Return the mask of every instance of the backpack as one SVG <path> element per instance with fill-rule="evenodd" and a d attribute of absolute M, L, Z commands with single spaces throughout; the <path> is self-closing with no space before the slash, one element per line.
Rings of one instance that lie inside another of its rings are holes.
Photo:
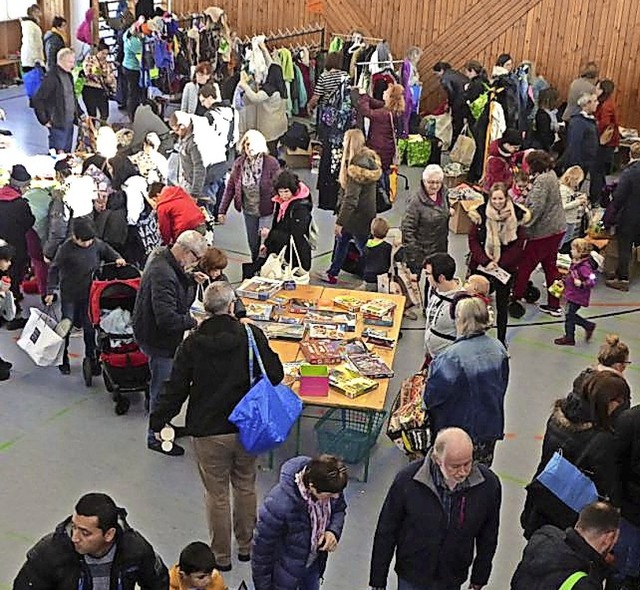
<path fill-rule="evenodd" d="M 342 136 L 346 130 L 354 127 L 356 120 L 356 111 L 351 99 L 351 89 L 348 75 L 345 75 L 337 88 L 330 96 L 323 108 L 320 117 L 321 122 L 327 127 L 329 136 Z"/>
<path fill-rule="evenodd" d="M 469 103 L 469 108 L 474 120 L 478 120 L 484 111 L 489 101 L 489 86 L 485 84 L 484 85 L 486 91 L 479 95 L 476 99 Z"/>

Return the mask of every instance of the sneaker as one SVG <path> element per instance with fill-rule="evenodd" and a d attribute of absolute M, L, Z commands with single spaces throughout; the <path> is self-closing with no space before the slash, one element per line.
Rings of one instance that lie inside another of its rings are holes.
<path fill-rule="evenodd" d="M 238 553 L 238 560 L 241 562 L 248 562 L 251 560 L 251 556 L 250 553 L 242 554 L 244 553 Z"/>
<path fill-rule="evenodd" d="M 629 281 L 615 278 L 611 279 L 605 281 L 605 285 L 610 288 L 625 292 L 629 292 Z"/>
<path fill-rule="evenodd" d="M 173 445 L 170 451 L 166 451 L 162 449 L 162 441 L 154 441 L 147 444 L 149 450 L 152 450 L 168 456 L 180 456 L 184 455 L 185 451 L 183 447 L 175 443 Z"/>
<path fill-rule="evenodd" d="M 522 318 L 525 314 L 525 309 L 523 305 L 518 301 L 514 301 L 510 302 L 508 307 L 508 311 L 509 315 L 513 318 L 518 319 Z"/>
<path fill-rule="evenodd" d="M 327 283 L 333 285 L 337 284 L 338 280 L 336 276 L 332 275 L 327 272 L 325 272 L 320 275 L 320 279 L 322 282 Z"/>
<path fill-rule="evenodd" d="M 592 323 L 590 327 L 585 329 L 586 334 L 585 338 L 586 342 L 590 342 L 592 338 L 594 332 L 596 328 L 596 324 Z"/>
<path fill-rule="evenodd" d="M 189 434 L 189 433 L 186 426 L 175 426 L 172 424 L 168 424 L 173 428 L 174 432 L 174 438 L 176 439 L 185 437 L 190 435 Z"/>
<path fill-rule="evenodd" d="M 573 339 L 568 338 L 567 336 L 562 336 L 564 337 L 557 338 L 554 340 L 554 344 L 562 346 L 574 346 L 575 344 L 575 340 Z"/>
<path fill-rule="evenodd" d="M 232 570 L 232 566 L 231 564 L 225 565 L 223 565 L 216 563 L 214 568 L 221 572 L 228 572 Z"/>
<path fill-rule="evenodd" d="M 538 306 L 539 311 L 545 313 L 554 317 L 561 317 L 562 315 L 562 311 L 559 307 L 555 307 L 544 304 Z"/>
<path fill-rule="evenodd" d="M 60 365 L 59 364 L 58 368 L 61 374 L 64 375 L 69 375 L 71 371 L 70 372 L 70 367 L 69 363 L 64 363 Z"/>
<path fill-rule="evenodd" d="M 20 330 L 24 328 L 27 322 L 27 318 L 17 317 L 10 321 L 6 325 L 6 329 L 10 331 Z"/>

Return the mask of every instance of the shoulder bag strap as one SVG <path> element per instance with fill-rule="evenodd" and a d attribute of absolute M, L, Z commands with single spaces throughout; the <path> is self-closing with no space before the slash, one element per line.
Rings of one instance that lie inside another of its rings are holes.
<path fill-rule="evenodd" d="M 290 235 L 290 250 L 289 263 L 291 269 L 295 268 L 293 264 L 293 257 L 294 253 L 297 260 L 297 266 L 302 269 L 301 261 L 293 235 Z"/>
<path fill-rule="evenodd" d="M 585 577 L 587 577 L 587 573 L 582 571 L 578 571 L 570 575 L 562 584 L 559 588 L 559 590 L 572 590 L 579 580 Z"/>
<path fill-rule="evenodd" d="M 248 325 L 244 324 L 244 327 L 247 334 L 249 345 L 249 366 L 250 384 L 253 385 L 255 381 L 254 378 L 254 356 L 257 361 L 264 379 L 267 375 L 252 331 Z"/>
<path fill-rule="evenodd" d="M 397 166 L 399 165 L 398 146 L 396 131 L 396 125 L 393 113 L 389 112 L 393 137 L 394 145 L 394 154 L 393 158 L 392 163 Z"/>

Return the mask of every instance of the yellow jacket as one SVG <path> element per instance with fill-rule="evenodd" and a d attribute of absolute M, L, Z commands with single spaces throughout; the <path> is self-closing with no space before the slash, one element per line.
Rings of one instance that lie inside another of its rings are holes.
<path fill-rule="evenodd" d="M 184 585 L 180 577 L 178 564 L 176 564 L 171 569 L 169 573 L 170 577 L 170 590 L 191 590 Z M 228 590 L 222 575 L 218 570 L 214 570 L 212 575 L 211 582 L 207 587 L 206 590 Z"/>

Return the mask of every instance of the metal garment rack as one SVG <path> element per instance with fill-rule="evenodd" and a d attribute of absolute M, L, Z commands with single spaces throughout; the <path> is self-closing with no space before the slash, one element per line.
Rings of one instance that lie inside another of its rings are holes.
<path fill-rule="evenodd" d="M 349 33 L 333 33 L 331 37 L 336 37 L 341 38 L 347 40 L 352 38 L 354 34 L 353 32 Z M 367 37 L 360 35 L 361 39 L 364 41 L 381 42 L 386 40 L 382 38 Z"/>
<path fill-rule="evenodd" d="M 320 43 L 312 46 L 315 48 L 323 49 L 325 45 L 325 39 L 326 29 L 324 25 L 317 23 L 298 28 L 279 30 L 265 34 L 265 43 L 282 41 L 310 35 L 320 34 Z M 243 40 L 244 44 L 251 41 L 251 37 L 247 36 Z M 298 48 L 306 45 L 301 43 Z"/>

